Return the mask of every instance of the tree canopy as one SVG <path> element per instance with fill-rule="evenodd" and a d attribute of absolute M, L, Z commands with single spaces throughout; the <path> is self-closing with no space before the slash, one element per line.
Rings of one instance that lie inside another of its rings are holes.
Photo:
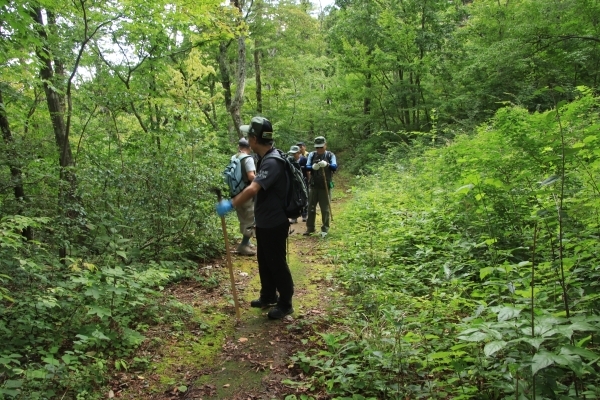
<path fill-rule="evenodd" d="M 596 352 L 598 185 L 598 90 L 600 86 L 600 2 L 593 0 L 338 0 L 324 11 L 307 0 L 98 1 L 2 0 L 0 12 L 0 282 L 0 398 L 52 398 L 67 392 L 67 398 L 93 398 L 110 361 L 126 359 L 142 341 L 141 320 L 156 319 L 161 287 L 182 277 L 182 269 L 198 260 L 218 257 L 223 251 L 220 226 L 214 214 L 215 190 L 224 186 L 221 173 L 241 134 L 238 127 L 257 114 L 271 119 L 280 149 L 324 135 L 340 157 L 343 172 L 381 177 L 383 183 L 364 188 L 363 211 L 369 209 L 371 190 L 383 195 L 386 211 L 377 207 L 355 218 L 369 221 L 364 232 L 382 231 L 387 244 L 374 245 L 362 255 L 350 253 L 345 278 L 365 308 L 385 303 L 401 307 L 405 299 L 394 298 L 406 277 L 405 268 L 424 268 L 432 282 L 446 273 L 446 290 L 456 290 L 454 278 L 468 280 L 470 305 L 454 303 L 456 315 L 470 316 L 478 301 L 496 325 L 482 321 L 483 310 L 469 323 L 461 321 L 462 337 L 470 351 L 443 343 L 403 366 L 418 375 L 434 359 L 436 371 L 473 384 L 454 398 L 536 398 L 598 396 Z M 376 375 L 368 387 L 336 386 L 340 397 L 361 391 L 375 399 L 392 390 L 391 379 Z M 424 216 L 409 220 L 410 230 L 401 232 L 384 223 L 388 211 Z M 371 290 L 371 278 L 351 268 L 355 264 L 379 270 L 390 286 Z M 509 322 L 526 328 L 525 311 L 531 312 L 531 324 L 558 332 L 524 337 Z M 427 301 L 444 301 L 439 292 L 429 293 L 420 282 L 411 289 L 410 296 L 432 296 Z M 391 359 L 379 364 L 392 377 L 402 365 Z M 455 328 L 441 323 L 429 335 L 443 336 Z M 376 345 L 361 366 L 380 358 Z M 497 288 L 483 292 L 475 283 Z M 419 256 L 408 255 L 404 247 L 415 249 Z M 527 311 L 527 301 L 540 301 Z M 540 282 L 532 275 L 539 265 Z"/>

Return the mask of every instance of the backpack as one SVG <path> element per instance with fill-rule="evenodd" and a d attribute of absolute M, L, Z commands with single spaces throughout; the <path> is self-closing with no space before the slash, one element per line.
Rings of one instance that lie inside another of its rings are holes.
<path fill-rule="evenodd" d="M 286 216 L 293 219 L 301 216 L 302 210 L 308 206 L 308 192 L 300 169 L 294 166 L 294 165 L 284 153 L 277 149 L 266 155 L 263 160 L 267 158 L 275 158 L 281 160 L 284 164 L 286 175 L 286 187 L 285 210 Z"/>
<path fill-rule="evenodd" d="M 240 193 L 248 184 L 246 174 L 244 170 L 244 165 L 243 160 L 252 156 L 245 154 L 241 156 L 237 154 L 232 156 L 229 163 L 223 172 L 224 181 L 229 188 L 230 193 L 230 197 L 233 197 Z"/>

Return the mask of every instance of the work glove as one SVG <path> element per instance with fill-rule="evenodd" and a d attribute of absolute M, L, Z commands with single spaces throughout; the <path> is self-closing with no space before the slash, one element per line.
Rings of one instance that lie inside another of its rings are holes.
<path fill-rule="evenodd" d="M 315 163 L 312 165 L 312 169 L 315 171 L 319 170 L 320 166 L 321 167 L 320 163 Z"/>
<path fill-rule="evenodd" d="M 218 216 L 222 217 L 227 213 L 233 210 L 232 200 L 222 200 L 216 205 L 216 209 Z"/>
<path fill-rule="evenodd" d="M 322 160 L 317 164 L 319 164 L 321 168 L 323 168 L 327 166 L 328 166 L 328 165 L 327 161 L 323 160 Z"/>

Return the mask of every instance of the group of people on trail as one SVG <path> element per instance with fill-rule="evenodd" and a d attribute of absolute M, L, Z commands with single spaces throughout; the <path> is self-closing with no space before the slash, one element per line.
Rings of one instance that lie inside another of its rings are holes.
<path fill-rule="evenodd" d="M 296 165 L 302 171 L 309 194 L 309 200 L 307 208 L 302 214 L 302 222 L 306 222 L 306 230 L 303 235 L 310 235 L 315 233 L 316 206 L 318 205 L 321 211 L 322 216 L 321 236 L 325 237 L 329 231 L 331 214 L 330 210 L 331 192 L 333 188 L 333 174 L 337 169 L 337 161 L 335 155 L 331 152 L 327 150 L 327 143 L 325 137 L 319 136 L 314 139 L 314 145 L 315 151 L 308 153 L 304 142 L 299 142 L 287 152 Z M 297 219 L 290 219 L 291 224 L 297 223 Z"/>
<path fill-rule="evenodd" d="M 268 119 L 258 116 L 252 119 L 249 125 L 240 125 L 240 130 L 248 139 L 243 138 L 238 141 L 238 153 L 231 158 L 236 158 L 242 166 L 242 177 L 245 183 L 245 188 L 228 199 L 220 201 L 216 207 L 217 215 L 222 216 L 235 209 L 243 238 L 236 251 L 241 255 L 257 255 L 259 274 L 261 285 L 260 296 L 250 302 L 250 307 L 263 308 L 273 306 L 268 313 L 269 319 L 280 319 L 293 312 L 292 301 L 294 286 L 292 277 L 287 261 L 287 249 L 286 242 L 290 229 L 290 224 L 298 222 L 287 218 L 285 201 L 288 183 L 281 153 L 274 146 L 272 123 Z M 316 205 L 320 206 L 322 217 L 321 235 L 325 237 L 329 231 L 331 190 L 333 186 L 332 174 L 338 169 L 335 155 L 326 149 L 326 139 L 322 135 L 314 139 L 315 151 L 308 153 L 303 142 L 298 142 L 287 151 L 287 156 L 294 166 L 302 171 L 308 190 L 308 208 L 302 211 L 302 221 L 307 223 L 305 235 L 315 234 Z M 256 239 L 256 247 L 250 242 L 254 232 Z M 252 151 L 258 156 L 257 163 L 250 155 Z"/>

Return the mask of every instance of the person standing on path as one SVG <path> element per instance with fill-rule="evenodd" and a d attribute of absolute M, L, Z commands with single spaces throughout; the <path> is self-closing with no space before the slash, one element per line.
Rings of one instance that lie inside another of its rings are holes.
<path fill-rule="evenodd" d="M 263 308 L 275 305 L 268 313 L 269 319 L 280 319 L 294 312 L 292 305 L 292 299 L 294 292 L 294 285 L 292 276 L 286 260 L 287 256 L 286 241 L 289 229 L 289 222 L 285 210 L 285 202 L 287 191 L 287 178 L 284 164 L 276 158 L 281 158 L 273 145 L 273 129 L 269 120 L 263 117 L 253 117 L 250 125 L 241 125 L 240 130 L 248 134 L 248 141 L 251 148 L 260 157 L 256 174 L 253 182 L 238 195 L 232 199 L 219 202 L 216 207 L 217 213 L 222 216 L 239 206 L 252 197 L 256 196 L 255 206 L 254 210 L 256 231 L 258 268 L 261 285 L 260 297 L 250 303 L 250 307 Z"/>
<path fill-rule="evenodd" d="M 252 247 L 250 240 L 254 232 L 254 198 L 249 198 L 246 202 L 235 208 L 240 226 L 240 231 L 243 237 L 241 242 L 237 248 L 237 253 L 241 255 L 252 256 L 256 255 L 256 251 Z M 254 160 L 251 154 L 251 149 L 249 143 L 245 138 L 241 138 L 238 142 L 238 152 L 237 156 L 242 165 L 242 175 L 246 187 L 254 180 L 256 170 Z"/>
<path fill-rule="evenodd" d="M 332 175 L 337 169 L 337 163 L 335 155 L 331 152 L 326 150 L 327 146 L 325 137 L 319 136 L 314 139 L 314 144 L 315 150 L 308 155 L 306 168 L 309 173 L 309 188 L 308 217 L 306 222 L 307 230 L 302 234 L 308 236 L 315 232 L 316 206 L 319 205 L 321 211 L 322 221 L 321 232 L 322 238 L 326 236 L 329 230 L 330 216 L 330 208 L 331 194 L 333 187 Z"/>

